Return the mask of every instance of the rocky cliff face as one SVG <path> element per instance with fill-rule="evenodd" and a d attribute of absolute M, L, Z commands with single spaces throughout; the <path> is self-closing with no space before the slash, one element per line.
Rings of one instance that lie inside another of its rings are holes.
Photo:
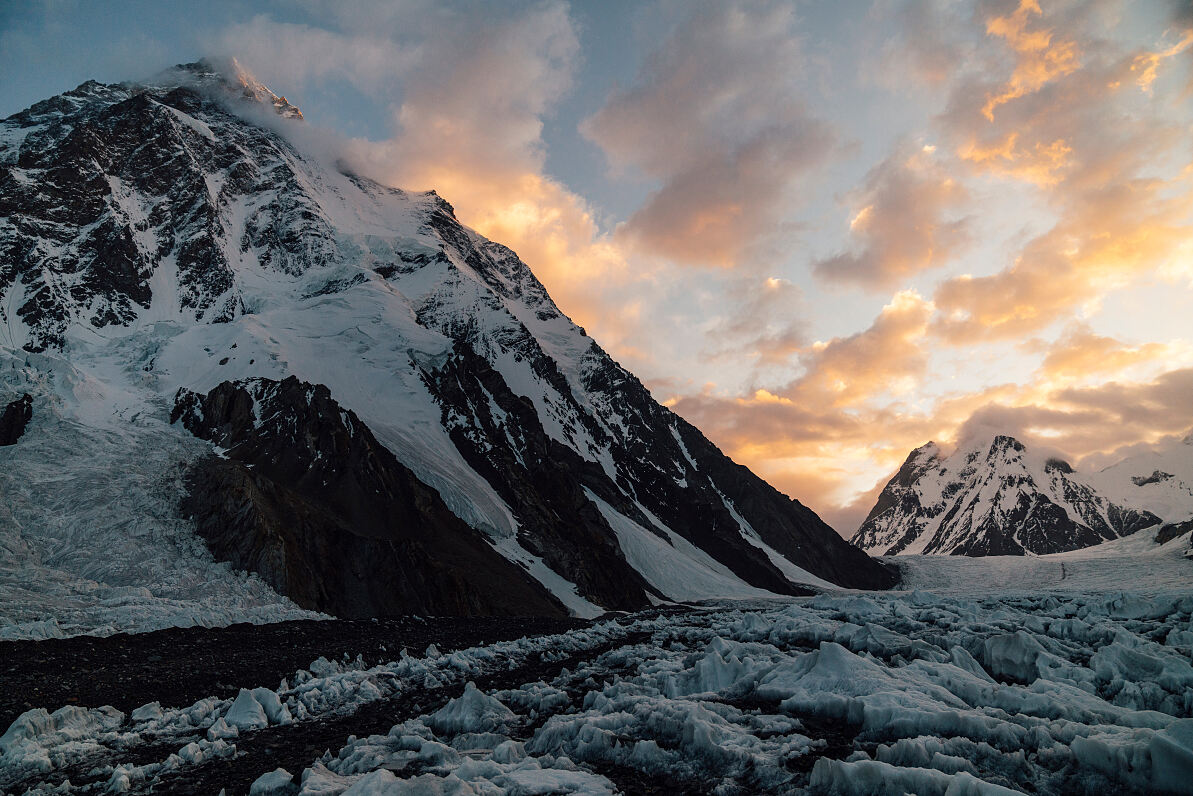
<path fill-rule="evenodd" d="M 388 188 L 303 153 L 282 134 L 302 121 L 293 106 L 236 69 L 203 63 L 182 66 L 144 85 L 85 85 L 0 122 L 0 345 L 25 367 L 71 374 L 33 378 L 80 424 L 163 423 L 179 387 L 212 402 L 293 377 L 328 395 L 410 474 L 392 478 L 432 489 L 452 515 L 519 571 L 525 572 L 571 611 L 592 615 L 660 600 L 803 593 L 811 586 L 887 587 L 892 573 L 843 541 L 813 513 L 727 458 L 696 429 L 653 400 L 647 389 L 556 308 L 541 283 L 513 252 L 462 226 L 442 197 Z M 305 604 L 357 605 L 346 581 L 320 576 L 315 594 L 300 591 L 322 554 L 314 540 L 271 539 L 293 517 L 317 539 L 334 535 L 330 493 L 311 506 L 297 457 L 271 470 L 234 457 L 209 461 L 191 475 L 192 502 L 222 505 L 219 523 L 232 521 L 236 505 L 253 506 L 237 540 L 209 521 L 203 533 L 218 553 L 255 570 Z M 425 547 L 400 603 L 447 571 L 453 551 Z M 445 591 L 431 601 L 457 611 L 513 610 L 508 602 L 449 604 Z M 185 434 L 183 426 L 220 445 L 216 432 L 194 415 L 165 434 Z M 253 451 L 262 441 L 251 434 L 235 443 Z M 524 591 L 526 611 L 544 604 Z"/>
<path fill-rule="evenodd" d="M 24 433 L 27 425 L 32 418 L 32 397 L 27 394 L 7 404 L 0 414 L 0 446 L 14 445 Z"/>
<path fill-rule="evenodd" d="M 1159 524 L 1161 519 L 1147 510 L 1122 505 L 1104 497 L 1063 460 L 1034 456 L 1016 439 L 1002 435 L 964 445 L 947 458 L 933 442 L 914 450 L 886 487 L 851 542 L 869 552 L 886 555 L 913 553 L 983 556 L 1057 553 L 1089 546 Z"/>
<path fill-rule="evenodd" d="M 440 497 L 383 447 L 353 412 L 342 409 L 324 386 L 309 385 L 290 377 L 281 382 L 260 379 L 237 383 L 224 382 L 205 395 L 183 390 L 177 396 L 171 419 L 223 449 L 223 455 L 207 457 L 195 463 L 188 475 L 191 491 L 183 505 L 217 558 L 256 573 L 302 607 L 346 617 L 368 617 L 401 614 L 460 615 L 512 614 L 565 615 L 565 608 L 525 572 L 498 554 L 481 534 L 452 514 Z"/>

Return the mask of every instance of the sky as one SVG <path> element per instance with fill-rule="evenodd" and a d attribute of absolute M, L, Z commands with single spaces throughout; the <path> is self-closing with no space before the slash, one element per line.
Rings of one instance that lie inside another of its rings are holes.
<path fill-rule="evenodd" d="M 1193 427 L 1193 3 L 1188 0 L 731 2 L 394 2 L 378 0 L 171 3 L 54 1 L 0 3 L 0 118 L 89 79 L 134 80 L 206 55 L 230 56 L 295 105 L 352 167 L 382 182 L 413 190 L 437 189 L 464 223 L 518 251 L 564 310 L 670 407 L 698 426 L 726 452 L 851 535 L 908 451 L 932 439 L 946 446 L 972 435 L 1004 432 L 1060 452 L 1080 469 L 1097 469 Z"/>

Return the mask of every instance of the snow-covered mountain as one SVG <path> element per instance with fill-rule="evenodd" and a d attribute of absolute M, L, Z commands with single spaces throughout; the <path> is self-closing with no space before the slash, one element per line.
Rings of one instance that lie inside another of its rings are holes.
<path fill-rule="evenodd" d="M 1090 476 L 1090 481 L 1102 494 L 1119 503 L 1147 510 L 1159 516 L 1164 522 L 1157 534 L 1156 540 L 1162 542 L 1190 532 L 1193 528 L 1193 431 L 1181 438 L 1174 438 L 1164 441 L 1145 451 L 1128 456 L 1116 463 Z M 1193 536 L 1190 536 L 1188 555 L 1193 556 Z"/>
<path fill-rule="evenodd" d="M 1193 431 L 1181 439 L 1173 438 L 1159 444 L 1149 450 L 1131 455 L 1089 476 L 1090 482 L 1103 494 L 1119 502 L 1148 509 L 1159 516 L 1167 523 L 1181 522 L 1193 518 Z"/>
<path fill-rule="evenodd" d="M 1163 519 L 1145 508 L 1142 503 L 1109 497 L 1097 488 L 1093 480 L 1078 473 L 1064 460 L 1034 453 L 1013 437 L 1001 435 L 968 440 L 946 457 L 934 442 L 913 450 L 896 475 L 887 484 L 869 514 L 850 542 L 876 555 L 921 554 L 945 554 L 978 556 L 1056 553 L 1090 546 L 1160 524 Z"/>
<path fill-rule="evenodd" d="M 189 621 L 205 621 L 214 594 L 227 596 L 223 618 L 243 610 L 298 611 L 260 585 L 259 577 L 306 608 L 338 610 L 351 579 L 321 578 L 318 590 L 296 590 L 301 572 L 338 562 L 365 579 L 366 549 L 415 550 L 413 582 L 440 583 L 459 562 L 445 562 L 447 549 L 469 549 L 467 605 L 431 588 L 388 603 L 366 588 L 354 592 L 351 612 L 422 611 L 551 610 L 592 614 L 670 599 L 798 593 L 805 586 L 889 587 L 892 574 L 841 539 L 813 513 L 724 456 L 698 430 L 654 401 L 644 386 L 558 310 L 539 281 L 512 251 L 463 227 L 440 196 L 388 188 L 298 150 L 283 133 L 302 122 L 299 110 L 232 65 L 203 62 L 178 67 L 145 84 L 84 84 L 0 122 L 0 402 L 32 395 L 32 419 L 18 443 L 0 450 L 0 544 L 12 552 L 0 572 L 0 594 L 17 583 L 56 583 L 56 597 L 38 611 L 38 588 L 19 590 L 22 621 L 49 615 L 93 586 L 147 605 L 171 598 Z M 205 537 L 220 559 L 257 573 L 246 581 L 191 542 L 196 529 L 224 527 L 236 517 L 240 539 Z M 343 519 L 370 507 L 367 485 L 406 518 L 381 527 Z M 299 517 L 319 527 L 320 543 L 270 536 Z M 307 477 L 318 470 L 355 485 L 347 503 Z M 147 515 L 169 518 L 168 545 L 142 524 Z M 436 527 L 455 540 L 440 546 L 424 527 Z M 204 590 L 184 571 L 220 583 Z M 348 542 L 348 534 L 354 554 L 323 555 Z"/>

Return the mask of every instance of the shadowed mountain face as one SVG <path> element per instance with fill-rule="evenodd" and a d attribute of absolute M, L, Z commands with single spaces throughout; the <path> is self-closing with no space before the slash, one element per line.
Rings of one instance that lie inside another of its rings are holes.
<path fill-rule="evenodd" d="M 201 62 L 177 68 L 146 85 L 84 85 L 0 122 L 0 289 L 0 345 L 33 363 L 50 362 L 91 385 L 83 403 L 110 401 L 79 421 L 125 417 L 161 423 L 177 393 L 175 434 L 192 433 L 238 452 L 191 467 L 189 508 L 215 553 L 254 571 L 301 603 L 339 611 L 426 610 L 485 612 L 568 610 L 586 614 L 645 606 L 656 600 L 800 594 L 828 582 L 850 587 L 886 588 L 894 575 L 843 540 L 815 515 L 723 455 L 701 432 L 653 400 L 646 388 L 558 310 L 535 275 L 513 252 L 463 227 L 441 197 L 388 188 L 307 157 L 279 133 L 303 124 L 297 109 L 242 73 Z M 366 448 L 349 447 L 330 461 L 285 446 L 357 429 L 370 435 Z M 282 395 L 294 427 L 245 426 L 248 410 Z M 502 570 L 513 584 L 530 580 L 544 589 L 501 593 L 465 576 L 474 569 Z M 330 539 L 347 539 L 353 549 L 335 558 Z M 355 420 L 332 433 L 337 410 Z M 370 487 L 387 496 L 370 509 Z M 301 389 L 313 396 L 305 409 L 295 399 Z M 60 404 L 75 406 L 78 390 Z"/>
<path fill-rule="evenodd" d="M 24 433 L 27 425 L 32 418 L 32 397 L 27 394 L 20 398 L 8 403 L 0 414 L 0 445 L 14 445 Z"/>
<path fill-rule="evenodd" d="M 498 554 L 479 533 L 451 513 L 437 493 L 396 460 L 353 413 L 342 409 L 323 386 L 305 384 L 292 377 L 283 381 L 255 380 L 241 384 L 223 383 L 206 395 L 180 390 L 171 419 L 226 451 L 196 462 L 189 475 L 191 491 L 182 508 L 196 519 L 198 531 L 218 558 L 261 574 L 270 584 L 303 607 L 350 618 L 404 614 L 461 615 L 509 614 L 564 615 L 565 608 L 522 570 Z"/>
<path fill-rule="evenodd" d="M 886 555 L 913 553 L 983 556 L 1057 553 L 1087 547 L 1161 523 L 1160 518 L 1146 510 L 1124 506 L 1105 497 L 1061 459 L 1035 457 L 1015 438 L 1003 436 L 967 445 L 945 458 L 933 442 L 913 451 L 883 492 L 851 542 L 872 553 Z"/>

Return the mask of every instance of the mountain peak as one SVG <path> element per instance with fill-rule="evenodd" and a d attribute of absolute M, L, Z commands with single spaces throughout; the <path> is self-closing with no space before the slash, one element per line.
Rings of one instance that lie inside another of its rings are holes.
<path fill-rule="evenodd" d="M 1045 467 L 1046 471 L 1058 471 L 1067 474 L 1074 474 L 1074 469 L 1066 460 L 1055 457 L 1051 457 L 1045 463 Z"/>
<path fill-rule="evenodd" d="M 645 607 L 656 601 L 802 594 L 832 583 L 859 588 L 890 587 L 896 575 L 851 546 L 809 510 L 728 459 L 702 434 L 670 411 L 558 310 L 528 266 L 509 249 L 463 226 L 439 196 L 388 189 L 284 140 L 270 114 L 229 112 L 244 99 L 289 107 L 234 61 L 185 63 L 149 82 L 108 86 L 93 83 L 0 124 L 0 206 L 21 208 L 20 219 L 0 213 L 0 236 L 16 254 L 0 268 L 0 384 L 10 395 L 32 383 L 35 406 L 63 407 L 64 416 L 114 431 L 61 466 L 94 469 L 96 460 L 136 461 L 142 432 L 162 437 L 186 466 L 187 529 L 216 528 L 206 544 L 308 605 L 387 611 L 406 611 L 542 612 L 545 596 L 584 616 Z M 170 426 L 164 409 L 182 387 L 219 423 Z M 257 461 L 208 460 L 209 443 L 244 456 L 253 444 L 268 445 L 269 471 Z M 327 543 L 344 550 L 344 521 L 362 540 L 352 562 L 325 555 Z M 42 362 L 77 373 L 85 392 L 54 376 L 24 376 Z M 115 513 L 88 541 L 122 539 L 129 522 Z M 517 606 L 498 603 L 499 587 L 524 580 L 532 578 Z M 356 521 L 336 504 L 347 496 L 377 521 Z M 293 535 L 263 556 L 276 528 Z M 394 556 L 383 558 L 370 538 L 394 543 Z M 390 597 L 364 600 L 366 580 Z M 359 563 L 373 575 L 343 579 Z M 224 509 L 245 520 L 236 534 Z M 403 521 L 399 505 L 426 519 Z M 463 558 L 451 552 L 456 540 L 470 550 Z M 0 489 L 17 476 L 4 466 Z"/>
<path fill-rule="evenodd" d="M 1020 452 L 1025 450 L 1024 445 L 1015 438 L 1008 435 L 999 434 L 995 436 L 991 446 L 991 450 L 1014 450 Z"/>
<path fill-rule="evenodd" d="M 176 83 L 203 88 L 218 88 L 237 96 L 242 100 L 256 102 L 273 107 L 278 114 L 286 118 L 303 119 L 303 113 L 283 96 L 279 96 L 261 82 L 234 57 L 205 57 L 197 61 L 176 65 L 164 71 L 151 83 Z"/>
<path fill-rule="evenodd" d="M 1080 548 L 1122 536 L 1160 522 L 1155 515 L 1110 501 L 1062 459 L 1037 450 L 1029 452 L 1024 444 L 1007 434 L 969 437 L 948 457 L 924 456 L 926 446 L 916 449 L 879 496 L 877 502 L 851 541 L 872 554 L 896 555 L 906 553 L 985 555 L 1042 554 Z"/>

